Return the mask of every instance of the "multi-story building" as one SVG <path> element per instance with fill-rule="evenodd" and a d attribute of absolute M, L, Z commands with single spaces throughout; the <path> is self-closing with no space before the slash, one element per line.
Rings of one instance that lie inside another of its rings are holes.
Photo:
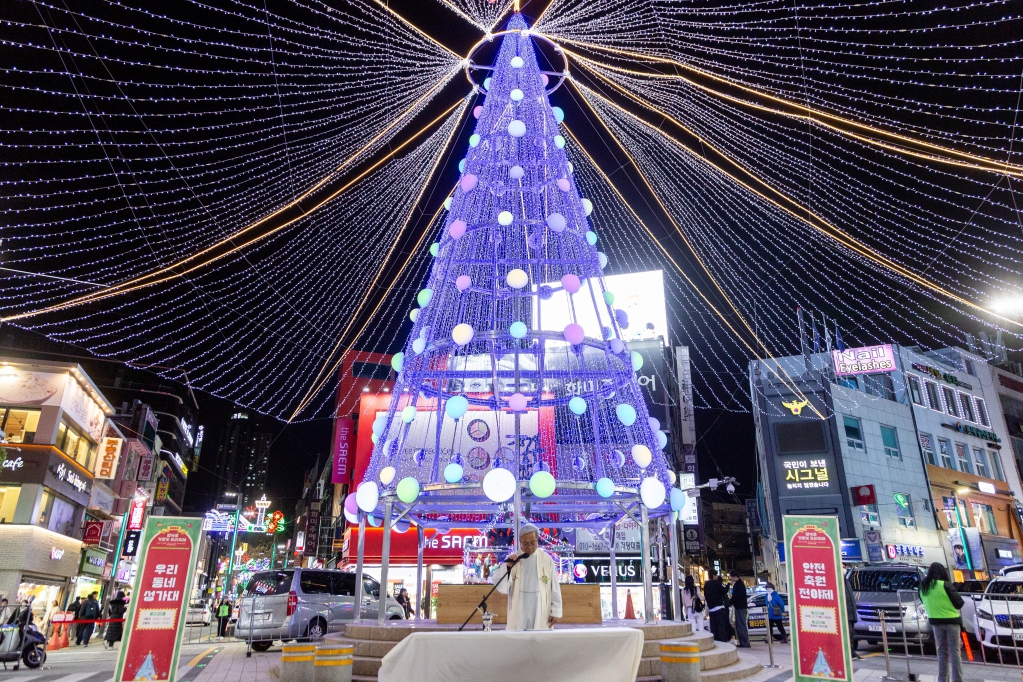
<path fill-rule="evenodd" d="M 984 359 L 954 348 L 925 354 L 917 349 L 886 345 L 848 350 L 837 356 L 820 353 L 753 362 L 750 370 L 765 513 L 765 561 L 772 576 L 782 581 L 781 516 L 791 514 L 838 516 L 843 546 L 843 560 L 848 563 L 894 561 L 922 564 L 940 560 L 959 572 L 957 579 L 985 579 L 991 571 L 1018 560 L 1020 528 L 1015 501 L 1023 498 L 1016 466 L 1007 466 L 1001 447 L 1008 437 L 1002 417 L 991 412 L 993 390 Z"/>
<path fill-rule="evenodd" d="M 269 449 L 274 436 L 258 416 L 245 411 L 238 411 L 233 414 L 226 424 L 222 425 L 217 450 L 215 455 L 218 490 L 215 497 L 220 500 L 225 492 L 239 492 L 239 503 L 245 506 L 250 505 L 263 494 L 266 484 Z"/>
<path fill-rule="evenodd" d="M 1014 458 L 1018 469 L 1023 472 L 1023 375 L 1018 364 L 1012 365 L 1007 364 L 1000 366 L 991 366 L 994 391 L 997 397 L 997 404 L 1005 421 L 1010 443 L 1005 449 L 1004 459 Z M 992 400 L 992 410 L 995 404 Z"/>

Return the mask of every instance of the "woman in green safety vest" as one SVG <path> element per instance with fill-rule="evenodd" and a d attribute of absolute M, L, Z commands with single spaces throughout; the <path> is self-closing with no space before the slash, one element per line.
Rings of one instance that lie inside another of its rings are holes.
<path fill-rule="evenodd" d="M 964 601 L 951 584 L 947 570 L 942 564 L 935 562 L 930 565 L 926 575 L 920 586 L 920 596 L 933 631 L 938 660 L 938 682 L 949 682 L 950 671 L 952 682 L 962 682 L 962 663 L 960 643 L 961 619 L 959 611 L 964 606 Z"/>

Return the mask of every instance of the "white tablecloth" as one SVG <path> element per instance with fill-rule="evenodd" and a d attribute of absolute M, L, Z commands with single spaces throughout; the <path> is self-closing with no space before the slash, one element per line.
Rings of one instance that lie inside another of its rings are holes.
<path fill-rule="evenodd" d="M 383 658 L 379 682 L 477 682 L 484 680 L 503 680 L 521 682 L 634 682 L 641 659 L 644 636 L 639 630 L 624 628 L 578 628 L 547 631 L 528 631 L 416 632 L 405 638 Z"/>

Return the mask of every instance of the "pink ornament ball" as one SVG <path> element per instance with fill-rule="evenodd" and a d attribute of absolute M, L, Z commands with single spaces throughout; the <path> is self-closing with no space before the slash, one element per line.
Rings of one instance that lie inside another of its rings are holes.
<path fill-rule="evenodd" d="M 472 283 L 471 278 L 467 275 L 462 275 L 456 278 L 455 283 L 456 288 L 461 292 L 463 292 L 470 287 Z"/>
<path fill-rule="evenodd" d="M 570 190 L 570 184 L 567 178 L 561 178 L 557 180 L 557 185 L 562 191 L 567 192 Z"/>
<path fill-rule="evenodd" d="M 349 512 L 353 516 L 357 515 L 358 509 L 356 497 L 355 493 L 350 493 L 345 500 L 344 506 L 345 510 Z"/>
<path fill-rule="evenodd" d="M 508 400 L 509 408 L 514 412 L 522 412 L 526 411 L 527 405 L 527 397 L 520 393 L 515 393 L 510 396 Z"/>
<path fill-rule="evenodd" d="M 545 74 L 541 74 L 541 82 L 544 87 L 545 87 L 549 84 L 549 79 L 547 75 Z"/>
<path fill-rule="evenodd" d="M 460 184 L 462 191 L 467 193 L 472 191 L 476 187 L 478 179 L 476 175 L 472 174 L 466 174 L 461 179 Z"/>
<path fill-rule="evenodd" d="M 581 325 L 574 323 L 570 323 L 565 328 L 563 333 L 565 340 L 574 345 L 577 345 L 582 343 L 585 337 L 584 331 Z"/>
<path fill-rule="evenodd" d="M 473 113 L 474 117 L 478 120 L 483 110 L 483 105 L 479 105 L 474 108 Z"/>
<path fill-rule="evenodd" d="M 580 290 L 581 284 L 579 277 L 573 274 L 566 274 L 561 279 L 561 284 L 564 289 L 571 294 L 577 293 Z"/>
<path fill-rule="evenodd" d="M 458 239 L 466 233 L 467 225 L 462 219 L 454 220 L 449 227 L 449 234 L 452 239 Z"/>

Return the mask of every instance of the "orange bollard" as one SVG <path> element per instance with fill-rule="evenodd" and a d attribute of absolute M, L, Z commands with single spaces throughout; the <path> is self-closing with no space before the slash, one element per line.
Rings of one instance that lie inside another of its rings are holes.
<path fill-rule="evenodd" d="M 60 647 L 65 648 L 70 646 L 69 632 L 70 630 L 70 624 L 64 623 L 62 626 L 62 632 L 60 642 Z"/>
<path fill-rule="evenodd" d="M 968 640 L 968 636 L 965 630 L 961 630 L 961 635 L 962 641 L 965 648 L 968 659 L 971 663 L 975 660 Z"/>
<path fill-rule="evenodd" d="M 630 590 L 627 590 L 627 593 L 624 618 L 629 620 L 636 619 L 633 603 Z"/>
<path fill-rule="evenodd" d="M 47 643 L 46 646 L 47 651 L 54 651 L 62 648 L 60 642 L 60 625 L 55 625 L 53 633 Z"/>

